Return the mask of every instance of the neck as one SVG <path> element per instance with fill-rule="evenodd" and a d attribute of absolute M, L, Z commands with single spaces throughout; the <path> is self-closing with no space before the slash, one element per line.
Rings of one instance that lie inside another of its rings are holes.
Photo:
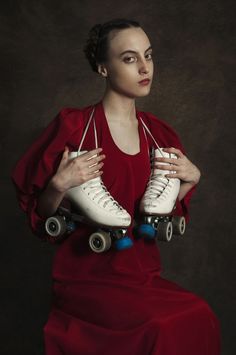
<path fill-rule="evenodd" d="M 135 99 L 120 95 L 117 93 L 113 91 L 109 90 L 110 91 L 106 91 L 102 99 L 103 109 L 104 107 L 104 112 L 108 121 L 132 121 L 136 120 L 136 118 Z"/>

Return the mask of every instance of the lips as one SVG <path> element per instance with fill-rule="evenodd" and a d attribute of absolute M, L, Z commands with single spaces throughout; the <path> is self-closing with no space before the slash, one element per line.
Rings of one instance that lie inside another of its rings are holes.
<path fill-rule="evenodd" d="M 144 79 L 141 81 L 138 82 L 141 84 L 148 84 L 150 81 L 150 79 Z"/>

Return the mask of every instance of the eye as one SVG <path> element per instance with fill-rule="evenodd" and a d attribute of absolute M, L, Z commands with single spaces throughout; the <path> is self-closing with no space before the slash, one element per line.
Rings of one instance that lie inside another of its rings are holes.
<path fill-rule="evenodd" d="M 146 58 L 149 60 L 153 59 L 152 58 L 152 53 L 150 53 L 146 55 Z"/>
<path fill-rule="evenodd" d="M 135 61 L 131 60 L 136 58 L 134 57 L 126 57 L 125 56 L 124 61 L 128 63 L 132 63 Z"/>

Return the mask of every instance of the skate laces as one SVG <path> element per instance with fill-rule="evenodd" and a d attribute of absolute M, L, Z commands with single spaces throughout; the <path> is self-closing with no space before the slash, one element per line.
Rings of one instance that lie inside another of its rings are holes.
<path fill-rule="evenodd" d="M 98 177 L 91 180 L 89 180 L 83 188 L 89 194 L 87 195 L 91 195 L 92 199 L 96 201 L 98 205 L 105 209 L 109 209 L 110 212 L 123 213 L 124 209 L 120 206 L 118 202 L 114 200 L 114 199 L 106 188 L 101 178 Z"/>
<path fill-rule="evenodd" d="M 168 196 L 168 192 L 169 192 L 172 186 L 173 182 L 172 180 L 167 178 L 162 174 L 156 174 L 152 173 L 152 174 L 149 181 L 147 185 L 146 194 L 146 198 L 151 198 L 159 197 L 163 196 L 163 198 L 167 196 Z"/>

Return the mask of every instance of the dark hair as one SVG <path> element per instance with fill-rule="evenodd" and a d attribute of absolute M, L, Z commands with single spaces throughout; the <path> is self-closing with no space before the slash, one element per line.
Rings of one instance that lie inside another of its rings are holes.
<path fill-rule="evenodd" d="M 93 71 L 98 72 L 98 68 L 97 64 L 107 61 L 107 57 L 109 45 L 108 36 L 111 31 L 116 30 L 120 30 L 129 28 L 134 27 L 141 27 L 139 23 L 135 21 L 125 19 L 121 19 L 117 18 L 119 19 L 114 19 L 103 24 L 96 24 L 90 29 L 88 38 L 83 50 L 91 66 Z"/>

